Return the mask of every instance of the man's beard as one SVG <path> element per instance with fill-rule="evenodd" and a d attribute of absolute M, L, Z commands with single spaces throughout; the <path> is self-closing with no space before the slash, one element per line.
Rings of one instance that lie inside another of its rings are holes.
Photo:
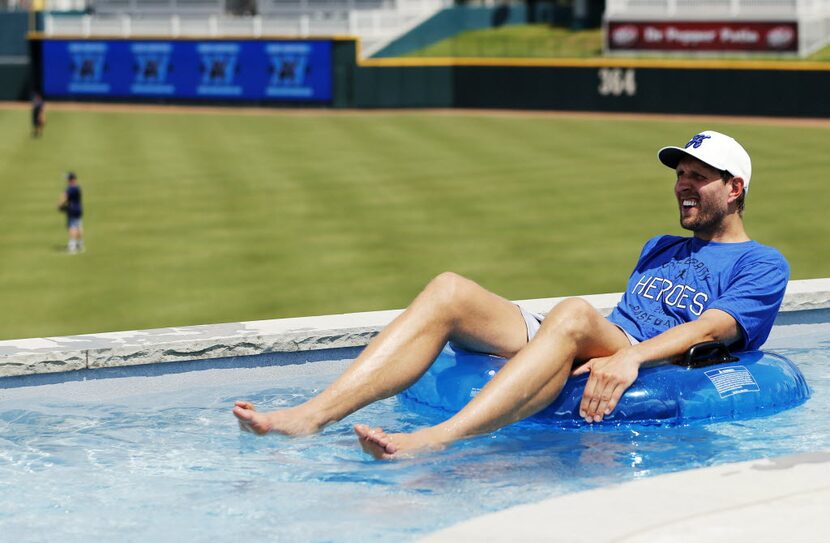
<path fill-rule="evenodd" d="M 689 230 L 698 234 L 714 234 L 720 227 L 727 214 L 727 209 L 720 209 L 713 205 L 698 200 L 697 212 L 695 216 L 684 218 L 681 211 L 680 223 L 682 228 Z"/>

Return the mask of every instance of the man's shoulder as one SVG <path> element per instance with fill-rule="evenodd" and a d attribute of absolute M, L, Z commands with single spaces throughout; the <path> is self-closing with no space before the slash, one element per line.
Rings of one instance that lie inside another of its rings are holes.
<path fill-rule="evenodd" d="M 788 267 L 789 266 L 787 261 L 783 254 L 777 249 L 775 247 L 769 246 L 753 240 L 749 245 L 743 259 L 752 261 L 753 263 L 762 262 Z"/>
<path fill-rule="evenodd" d="M 778 256 L 783 258 L 782 253 L 776 248 L 772 246 L 764 244 L 755 240 L 752 240 L 750 245 L 751 247 L 751 251 L 758 254 L 765 254 Z"/>
<path fill-rule="evenodd" d="M 643 254 L 662 249 L 687 242 L 691 238 L 672 235 L 658 235 L 647 240 L 644 245 L 642 251 Z"/>

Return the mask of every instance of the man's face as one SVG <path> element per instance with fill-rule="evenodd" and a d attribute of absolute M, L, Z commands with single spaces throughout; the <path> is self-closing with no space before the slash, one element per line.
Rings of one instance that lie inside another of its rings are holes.
<path fill-rule="evenodd" d="M 719 228 L 723 220 L 728 215 L 728 200 L 731 184 L 723 182 L 720 171 L 692 157 L 685 157 L 678 164 L 676 169 L 677 179 L 675 186 L 675 190 L 680 212 L 680 223 L 683 228 L 694 232 L 702 237 L 711 237 Z"/>

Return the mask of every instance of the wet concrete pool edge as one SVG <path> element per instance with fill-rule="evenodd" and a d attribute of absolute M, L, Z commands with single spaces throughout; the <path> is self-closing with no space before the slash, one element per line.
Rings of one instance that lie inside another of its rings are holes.
<path fill-rule="evenodd" d="M 756 543 L 760 541 L 822 540 L 830 530 L 826 509 L 830 496 L 830 450 L 811 453 L 756 460 L 678 472 L 600 488 L 515 507 L 469 520 L 431 534 L 420 540 L 424 543 L 446 543 L 462 541 L 535 541 L 579 543 L 618 542 L 633 543 L 727 541 L 738 543 Z"/>

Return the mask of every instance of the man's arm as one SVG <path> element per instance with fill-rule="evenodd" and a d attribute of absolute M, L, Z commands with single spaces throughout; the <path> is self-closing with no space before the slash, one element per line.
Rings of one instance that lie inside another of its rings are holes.
<path fill-rule="evenodd" d="M 590 372 L 580 407 L 580 415 L 588 421 L 598 422 L 613 411 L 624 392 L 636 380 L 640 366 L 647 362 L 676 359 L 686 353 L 690 347 L 698 343 L 710 341 L 719 341 L 728 345 L 739 338 L 740 332 L 736 320 L 726 312 L 716 309 L 706 310 L 697 320 L 676 326 L 651 339 L 621 350 L 611 356 L 592 360 L 575 370 L 574 375 Z"/>

